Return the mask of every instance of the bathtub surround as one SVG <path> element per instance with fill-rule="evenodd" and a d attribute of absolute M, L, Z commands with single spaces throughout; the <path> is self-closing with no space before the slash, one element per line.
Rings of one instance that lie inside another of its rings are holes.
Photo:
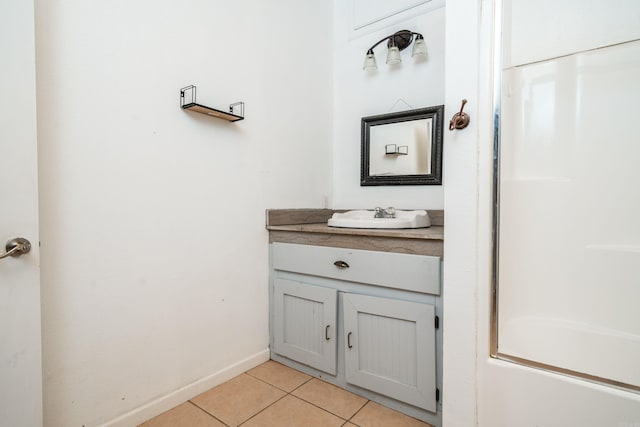
<path fill-rule="evenodd" d="M 443 399 L 443 420 L 445 426 L 515 426 L 523 424 L 553 426 L 633 426 L 640 422 L 640 395 L 516 364 L 493 359 L 489 356 L 491 306 L 492 212 L 492 186 L 493 162 L 492 129 L 494 114 L 492 103 L 492 63 L 494 6 L 500 3 L 491 1 L 471 2 L 463 0 L 447 1 L 446 101 L 450 115 L 458 110 L 461 97 L 470 100 L 465 109 L 472 118 L 468 128 L 459 132 L 451 132 L 445 138 L 444 171 L 446 187 L 445 202 L 446 217 L 444 279 L 446 289 L 444 335 L 444 374 L 446 390 Z M 516 27 L 525 45 L 519 45 L 515 52 L 528 55 L 537 51 L 550 49 L 552 54 L 566 54 L 566 48 L 580 44 L 599 34 L 620 35 L 629 30 L 637 32 L 640 9 L 636 1 L 594 2 L 568 1 L 564 2 L 519 0 L 511 2 L 529 25 Z M 620 194 L 621 189 L 614 186 L 606 190 L 606 195 Z M 605 194 L 595 191 L 593 197 L 604 200 Z M 610 99 L 603 93 L 601 101 Z"/>

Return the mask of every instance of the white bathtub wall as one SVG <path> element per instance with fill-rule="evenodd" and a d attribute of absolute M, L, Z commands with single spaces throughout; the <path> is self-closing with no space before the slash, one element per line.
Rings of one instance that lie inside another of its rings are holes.
<path fill-rule="evenodd" d="M 441 209 L 443 205 L 443 186 L 394 186 L 360 187 L 361 117 L 444 104 L 444 24 L 445 14 L 444 1 L 434 0 L 427 2 L 408 0 L 393 2 L 348 0 L 344 1 L 334 1 L 335 57 L 333 168 L 333 208 L 370 208 L 376 206 L 393 206 L 403 208 L 424 208 Z M 411 56 L 411 46 L 402 52 L 402 64 L 396 68 L 385 64 L 387 49 L 384 42 L 374 50 L 379 70 L 372 74 L 362 70 L 365 52 L 377 41 L 403 28 L 424 34 L 428 52 L 428 61 L 416 62 Z M 367 23 L 377 17 L 405 8 L 409 9 L 355 30 L 360 20 Z"/>
<path fill-rule="evenodd" d="M 195 391 L 267 357 L 268 337 L 267 297 L 268 267 L 264 209 L 268 207 L 322 207 L 330 195 L 332 59 L 332 4 L 323 2 L 261 1 L 232 2 L 196 0 L 192 2 L 47 0 L 36 2 L 37 60 L 41 211 L 44 410 L 46 426 L 95 426 L 120 417 L 119 425 L 130 425 L 172 403 L 161 398 L 201 380 L 205 382 L 172 396 L 183 400 Z M 233 101 L 246 101 L 246 120 L 234 123 L 179 110 L 179 87 L 197 84 L 199 103 L 223 109 Z"/>
<path fill-rule="evenodd" d="M 505 37 L 503 53 L 503 65 L 505 69 L 594 49 L 600 48 L 630 41 L 638 38 L 638 22 L 640 22 L 640 11 L 637 0 L 596 0 L 588 2 L 581 0 L 564 0 L 560 2 L 549 0 L 533 2 L 525 0 L 504 1 L 504 30 Z"/>
<path fill-rule="evenodd" d="M 501 3 L 488 0 L 471 4 L 466 0 L 447 0 L 447 72 L 446 95 L 449 103 L 460 97 L 472 97 L 475 92 L 480 102 L 469 104 L 472 121 L 468 132 L 451 132 L 445 148 L 445 175 L 448 180 L 445 189 L 445 246 L 446 258 L 443 274 L 446 297 L 444 301 L 444 354 L 443 425 L 450 427 L 482 426 L 491 427 L 533 426 L 598 426 L 633 427 L 640 424 L 640 395 L 494 359 L 489 356 L 491 302 L 492 220 L 492 176 L 493 172 L 492 121 L 492 68 L 493 8 Z M 631 14 L 630 10 L 621 11 L 616 7 L 623 2 L 588 2 L 575 9 L 572 2 L 545 1 L 534 3 L 540 12 L 548 14 L 548 19 L 531 20 L 543 25 L 550 20 L 561 20 L 571 27 L 576 17 L 608 21 L 611 29 L 611 20 Z M 609 197 L 610 192 L 599 189 L 594 192 L 594 197 L 599 200 Z M 591 27 L 581 27 L 583 30 L 577 39 L 590 39 Z M 545 32 L 530 31 L 527 38 L 533 43 Z M 517 5 L 529 8 L 533 2 L 522 0 Z M 610 191 L 616 194 L 622 188 L 614 187 Z M 636 10 L 638 2 L 631 2 Z M 592 230 L 609 228 L 591 227 Z"/>
<path fill-rule="evenodd" d="M 506 50 L 501 123 L 500 262 L 498 298 L 499 322 L 498 348 L 501 352 L 638 386 L 639 331 L 638 326 L 638 232 L 635 226 L 640 207 L 636 183 L 640 177 L 634 162 L 639 153 L 633 128 L 633 105 L 638 93 L 638 26 L 640 3 L 626 0 L 585 2 L 544 0 L 535 4 L 525 0 L 506 1 Z M 528 425 L 563 426 L 640 426 L 640 394 L 489 358 L 489 278 L 490 230 L 490 146 L 480 143 L 479 223 L 487 232 L 478 234 L 478 285 L 478 425 L 494 427 L 520 425 L 525 419 Z M 529 23 L 539 22 L 534 32 Z"/>
<path fill-rule="evenodd" d="M 640 300 L 640 227 L 636 226 L 640 211 L 640 195 L 636 184 L 640 179 L 637 163 L 640 153 L 634 122 L 636 101 L 640 95 L 640 42 L 636 41 L 506 70 L 503 78 L 505 94 L 503 100 L 500 247 L 506 249 L 500 254 L 499 331 L 500 352 L 633 385 L 640 388 L 640 370 L 636 369 L 640 354 L 640 319 L 636 302 Z"/>

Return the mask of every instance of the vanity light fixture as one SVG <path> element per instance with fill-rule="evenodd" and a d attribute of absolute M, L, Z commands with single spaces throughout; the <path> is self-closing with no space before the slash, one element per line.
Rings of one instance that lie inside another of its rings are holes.
<path fill-rule="evenodd" d="M 377 69 L 376 61 L 373 50 L 378 45 L 385 41 L 387 42 L 388 51 L 386 63 L 390 65 L 400 64 L 401 60 L 400 52 L 413 43 L 412 57 L 427 57 L 426 43 L 422 34 L 406 30 L 401 30 L 380 40 L 367 50 L 363 67 L 363 70 L 373 70 Z"/>

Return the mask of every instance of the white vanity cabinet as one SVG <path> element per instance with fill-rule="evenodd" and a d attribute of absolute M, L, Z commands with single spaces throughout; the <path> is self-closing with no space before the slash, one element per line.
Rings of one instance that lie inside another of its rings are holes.
<path fill-rule="evenodd" d="M 437 306 L 439 302 L 441 257 L 323 246 L 275 242 L 271 246 L 271 330 L 272 358 L 316 376 L 393 407 L 393 402 L 401 402 L 399 410 L 407 409 L 407 405 L 433 414 L 432 419 L 421 412 L 407 412 L 435 425 L 439 424 L 436 417 L 438 392 Z"/>

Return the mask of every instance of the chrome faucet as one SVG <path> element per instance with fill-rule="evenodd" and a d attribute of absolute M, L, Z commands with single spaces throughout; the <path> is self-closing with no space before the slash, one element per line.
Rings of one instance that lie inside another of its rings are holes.
<path fill-rule="evenodd" d="M 395 218 L 396 216 L 396 212 L 395 208 L 391 207 L 389 207 L 385 209 L 380 207 L 377 207 L 373 210 L 375 211 L 374 218 Z"/>

